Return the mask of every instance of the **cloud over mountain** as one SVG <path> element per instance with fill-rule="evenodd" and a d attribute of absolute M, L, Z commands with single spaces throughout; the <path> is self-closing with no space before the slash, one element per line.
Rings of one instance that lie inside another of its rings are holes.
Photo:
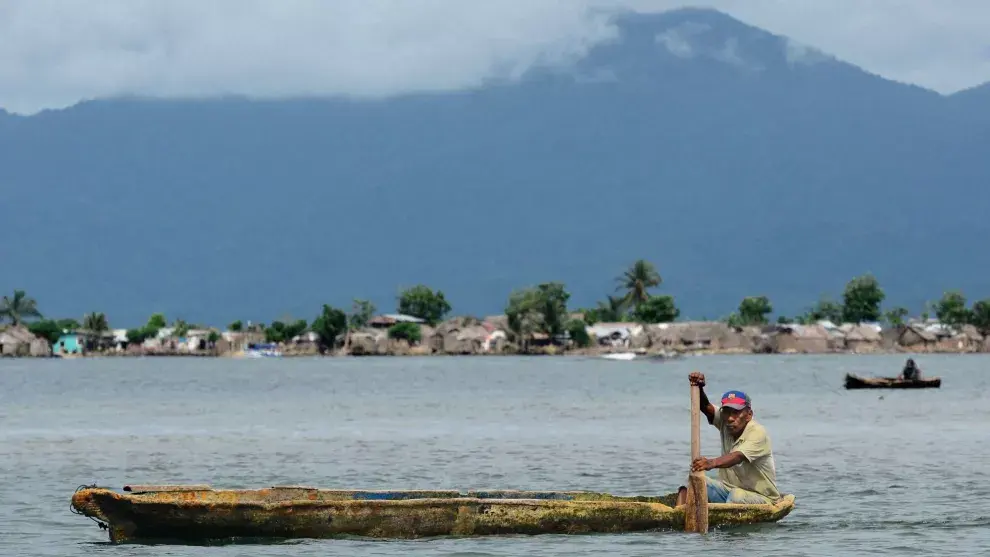
<path fill-rule="evenodd" d="M 0 7 L 0 107 L 23 113 L 68 106 L 81 100 L 126 95 L 173 97 L 240 95 L 269 98 L 336 95 L 376 96 L 425 91 L 448 91 L 477 86 L 490 79 L 512 78 L 535 66 L 569 64 L 597 44 L 615 37 L 616 31 L 607 14 L 616 10 L 663 11 L 686 3 L 672 0 L 501 0 L 497 2 L 465 2 L 461 0 L 380 1 L 264 0 L 170 0 L 103 0 L 96 5 L 46 0 L 7 0 Z M 954 2 L 907 1 L 858 3 L 853 10 L 828 0 L 795 2 L 707 0 L 698 4 L 724 9 L 743 20 L 824 50 L 886 76 L 948 92 L 990 79 L 990 3 L 961 0 Z M 673 52 L 690 56 L 691 28 L 682 28 L 659 38 Z M 716 53 L 726 61 L 743 64 L 730 40 Z M 792 60 L 806 60 L 808 51 L 794 45 Z"/>

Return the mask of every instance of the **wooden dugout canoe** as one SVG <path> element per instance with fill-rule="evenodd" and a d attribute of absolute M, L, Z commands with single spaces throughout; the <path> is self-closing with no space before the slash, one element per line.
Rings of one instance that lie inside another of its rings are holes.
<path fill-rule="evenodd" d="M 674 506 L 676 493 L 660 497 L 622 497 L 592 492 L 483 491 L 386 491 L 332 490 L 293 486 L 251 490 L 215 490 L 205 486 L 124 486 L 125 494 L 94 486 L 81 488 L 72 496 L 72 511 L 91 518 L 109 531 L 111 542 L 172 541 L 199 542 L 247 539 L 326 538 L 350 536 L 403 539 L 444 536 L 478 536 L 512 534 L 564 534 L 615 533 L 670 529 L 684 530 L 684 506 Z M 709 525 L 713 527 L 776 522 L 789 514 L 794 506 L 794 496 L 787 495 L 773 505 L 709 504 Z"/>
<path fill-rule="evenodd" d="M 906 389 L 929 388 L 940 388 L 941 380 L 939 377 L 927 378 L 923 378 L 919 380 L 907 380 L 890 377 L 866 378 L 850 374 L 846 374 L 845 381 L 845 389 Z"/>

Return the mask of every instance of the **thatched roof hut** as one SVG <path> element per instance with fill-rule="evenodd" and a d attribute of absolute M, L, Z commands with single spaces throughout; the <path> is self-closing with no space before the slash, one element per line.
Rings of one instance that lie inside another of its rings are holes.
<path fill-rule="evenodd" d="M 652 347 L 680 351 L 717 350 L 735 350 L 752 351 L 754 344 L 754 336 L 743 329 L 732 327 L 723 322 L 675 322 L 649 325 L 646 329 Z"/>
<path fill-rule="evenodd" d="M 939 338 L 932 332 L 926 329 L 924 326 L 916 324 L 903 324 L 886 329 L 881 333 L 884 346 L 889 348 L 898 347 L 917 352 L 926 352 L 934 350 Z"/>
<path fill-rule="evenodd" d="M 506 337 L 503 329 L 499 326 L 503 322 L 507 327 L 507 318 L 503 316 L 493 316 L 483 321 L 473 317 L 455 317 L 438 324 L 428 340 L 425 331 L 423 337 L 423 344 L 429 342 L 434 352 L 455 355 L 469 355 L 503 351 Z"/>
<path fill-rule="evenodd" d="M 351 332 L 349 350 L 350 354 L 357 356 L 364 355 L 384 355 L 388 353 L 389 345 L 387 330 L 372 328 L 368 328 Z"/>
<path fill-rule="evenodd" d="M 950 336 L 940 337 L 937 343 L 937 350 L 947 352 L 978 352 L 982 350 L 984 338 L 974 326 L 966 324 L 951 330 Z"/>
<path fill-rule="evenodd" d="M 812 325 L 782 324 L 773 326 L 769 333 L 769 345 L 772 351 L 778 353 L 825 353 L 829 351 L 830 335 L 824 326 L 816 324 Z"/>
<path fill-rule="evenodd" d="M 879 350 L 883 339 L 881 333 L 876 327 L 863 324 L 855 324 L 845 329 L 845 348 L 856 353 L 867 353 Z"/>
<path fill-rule="evenodd" d="M 8 327 L 0 331 L 0 356 L 29 357 L 47 357 L 51 355 L 51 347 L 47 340 L 37 337 L 26 328 L 21 326 L 15 327 Z"/>

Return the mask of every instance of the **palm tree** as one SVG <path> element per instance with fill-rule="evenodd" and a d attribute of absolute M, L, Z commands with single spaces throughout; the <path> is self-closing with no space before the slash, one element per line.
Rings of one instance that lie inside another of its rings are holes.
<path fill-rule="evenodd" d="M 95 333 L 102 333 L 109 330 L 108 322 L 104 313 L 95 312 L 88 314 L 84 317 L 83 328 Z"/>
<path fill-rule="evenodd" d="M 175 338 L 184 338 L 188 334 L 191 329 L 191 327 L 187 322 L 182 319 L 176 319 L 173 324 L 173 332 L 172 336 Z"/>
<path fill-rule="evenodd" d="M 109 325 L 105 314 L 100 312 L 93 312 L 84 316 L 83 328 L 92 333 L 94 339 L 87 343 L 87 350 L 92 349 L 91 343 L 95 342 L 97 349 L 104 349 L 104 342 L 103 333 L 109 330 Z"/>
<path fill-rule="evenodd" d="M 26 296 L 25 291 L 15 289 L 13 299 L 5 295 L 0 303 L 0 319 L 6 318 L 11 320 L 14 327 L 19 326 L 22 322 L 24 318 L 41 318 L 42 314 L 37 309 L 35 300 Z"/>
<path fill-rule="evenodd" d="M 653 264 L 640 258 L 631 267 L 616 279 L 619 283 L 617 291 L 626 290 L 625 301 L 637 305 L 646 301 L 650 298 L 648 290 L 658 286 L 662 283 L 662 279 Z"/>

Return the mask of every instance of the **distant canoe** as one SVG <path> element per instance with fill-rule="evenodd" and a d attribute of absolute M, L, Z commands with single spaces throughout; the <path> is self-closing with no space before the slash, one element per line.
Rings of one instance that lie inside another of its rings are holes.
<path fill-rule="evenodd" d="M 94 519 L 109 531 L 111 542 L 195 542 L 303 538 L 329 538 L 351 536 L 387 539 L 403 539 L 444 536 L 481 536 L 515 534 L 570 534 L 630 532 L 684 528 L 685 506 L 675 506 L 676 493 L 660 497 L 623 497 L 591 492 L 479 491 L 384 491 L 328 490 L 296 486 L 251 490 L 215 490 L 205 486 L 130 486 L 122 493 L 95 487 L 79 488 L 71 499 L 72 511 Z M 713 527 L 776 522 L 789 514 L 794 506 L 794 495 L 786 495 L 773 505 L 709 504 L 709 526 Z"/>
<path fill-rule="evenodd" d="M 622 352 L 620 353 L 609 353 L 603 354 L 599 357 L 609 360 L 624 361 L 629 361 L 637 359 L 638 355 L 634 352 Z"/>
<path fill-rule="evenodd" d="M 643 352 L 618 352 L 616 353 L 605 353 L 598 356 L 601 359 L 617 361 L 646 361 L 661 362 L 679 358 L 680 354 L 663 352 L 654 354 L 650 354 Z"/>
<path fill-rule="evenodd" d="M 940 388 L 941 382 L 941 377 L 923 378 L 919 380 L 907 380 L 891 377 L 865 378 L 850 374 L 846 374 L 845 381 L 845 389 L 907 389 L 930 388 Z"/>

